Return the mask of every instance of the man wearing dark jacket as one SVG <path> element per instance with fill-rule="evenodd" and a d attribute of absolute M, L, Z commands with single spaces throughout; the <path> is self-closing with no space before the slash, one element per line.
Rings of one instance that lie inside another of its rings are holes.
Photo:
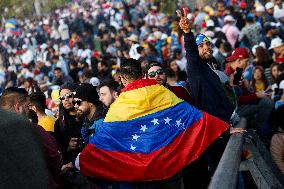
<path fill-rule="evenodd" d="M 97 128 L 96 129 L 97 122 L 101 122 L 104 116 L 103 115 L 103 104 L 99 101 L 99 96 L 96 89 L 97 88 L 92 85 L 87 83 L 82 83 L 75 91 L 74 99 L 73 102 L 75 106 L 77 113 L 77 117 L 79 120 L 83 120 L 83 126 L 81 130 L 82 137 L 84 138 L 85 143 L 89 143 L 89 138 L 95 133 Z"/>
<path fill-rule="evenodd" d="M 191 95 L 194 99 L 196 103 L 196 107 L 228 123 L 234 110 L 233 106 L 227 97 L 217 71 L 214 65 L 216 61 L 213 57 L 213 51 L 211 42 L 204 34 L 198 34 L 195 38 L 190 28 L 190 23 L 186 16 L 186 12 L 184 9 L 184 16 L 182 16 L 180 11 L 177 11 L 177 14 L 181 19 L 179 24 L 184 33 L 184 47 L 185 45 L 187 63 L 186 67 Z M 206 154 L 200 157 L 186 168 L 183 172 L 184 180 L 184 188 L 207 188 L 210 180 L 210 175 L 208 170 L 208 166 L 213 172 L 216 167 L 221 157 L 227 142 L 227 136 L 225 139 L 220 137 L 206 150 Z M 203 178 L 203 183 L 195 182 L 201 177 Z M 211 163 L 207 163 L 207 158 L 211 158 Z"/>
<path fill-rule="evenodd" d="M 41 127 L 37 125 L 34 125 L 34 128 L 40 140 L 43 152 L 44 152 L 45 158 L 50 175 L 49 180 L 51 188 L 56 188 L 60 182 L 60 177 L 61 169 L 64 169 L 63 165 L 62 156 L 61 152 L 54 138 Z M 12 87 L 5 90 L 2 95 L 0 99 L 0 108 L 6 110 L 27 116 L 29 111 L 30 102 L 28 94 L 24 89 Z"/>
<path fill-rule="evenodd" d="M 198 34 L 195 40 L 194 36 L 189 27 L 189 21 L 186 17 L 182 17 L 180 13 L 177 14 L 182 18 L 180 22 L 180 26 L 184 33 L 184 44 L 186 52 L 187 64 L 186 69 L 188 76 L 191 94 L 194 99 L 195 99 L 197 108 L 203 110 L 212 115 L 216 116 L 224 121 L 229 123 L 232 114 L 234 110 L 232 105 L 227 97 L 220 79 L 215 70 L 214 63 L 212 44 L 206 36 L 202 34 Z"/>

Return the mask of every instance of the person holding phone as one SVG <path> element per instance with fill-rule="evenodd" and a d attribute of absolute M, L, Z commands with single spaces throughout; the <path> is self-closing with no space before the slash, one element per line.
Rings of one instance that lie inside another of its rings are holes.
<path fill-rule="evenodd" d="M 248 87 L 242 79 L 242 72 L 247 68 L 249 60 L 249 51 L 245 48 L 236 48 L 232 53 L 232 55 L 226 58 L 228 65 L 224 72 L 230 77 L 231 83 L 235 90 L 238 99 L 238 112 L 241 117 L 247 118 L 249 127 L 255 128 L 260 132 L 262 127 L 268 120 L 271 113 L 273 109 L 273 101 L 269 98 L 269 94 L 262 92 L 264 91 L 255 92 L 253 93 L 249 91 Z"/>

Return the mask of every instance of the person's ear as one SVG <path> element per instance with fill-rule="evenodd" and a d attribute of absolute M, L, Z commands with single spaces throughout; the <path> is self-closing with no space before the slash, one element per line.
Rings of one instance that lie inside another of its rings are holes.
<path fill-rule="evenodd" d="M 115 99 L 119 96 L 118 93 L 119 92 L 113 91 L 113 96 Z"/>
<path fill-rule="evenodd" d="M 37 113 L 37 108 L 33 105 L 29 108 L 32 110 L 36 113 Z"/>
<path fill-rule="evenodd" d="M 13 106 L 13 110 L 17 113 L 20 112 L 21 106 L 19 103 L 17 103 Z"/>

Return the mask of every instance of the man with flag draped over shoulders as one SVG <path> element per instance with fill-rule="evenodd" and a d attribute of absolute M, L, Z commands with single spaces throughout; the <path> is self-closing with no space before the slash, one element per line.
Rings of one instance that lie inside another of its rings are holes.
<path fill-rule="evenodd" d="M 139 181 L 155 181 L 167 179 L 172 177 L 200 156 L 209 145 L 224 132 L 230 128 L 228 124 L 217 118 L 195 108 L 191 105 L 175 96 L 171 91 L 160 85 L 155 80 L 147 79 L 142 79 L 142 71 L 140 63 L 136 60 L 132 59 L 128 59 L 121 64 L 121 81 L 125 87 L 120 95 L 110 107 L 104 121 L 97 132 L 90 140 L 90 144 L 79 154 L 74 163 L 77 168 L 86 176 L 92 176 L 108 180 L 134 182 Z"/>

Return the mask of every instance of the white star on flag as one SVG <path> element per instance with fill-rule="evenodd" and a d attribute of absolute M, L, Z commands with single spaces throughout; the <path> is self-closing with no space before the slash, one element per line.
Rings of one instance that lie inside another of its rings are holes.
<path fill-rule="evenodd" d="M 170 119 L 168 116 L 165 120 L 164 118 L 165 124 L 166 124 L 170 125 L 170 121 L 173 119 Z"/>
<path fill-rule="evenodd" d="M 151 121 L 154 125 L 159 124 L 158 119 L 155 118 Z"/>
<path fill-rule="evenodd" d="M 131 145 L 130 149 L 134 151 L 135 151 L 136 147 L 131 144 Z"/>
<path fill-rule="evenodd" d="M 132 135 L 132 140 L 136 140 L 137 142 L 137 140 L 140 136 L 136 134 Z"/>
<path fill-rule="evenodd" d="M 141 125 L 141 129 L 140 130 L 144 132 L 147 130 L 145 129 L 149 129 L 145 126 L 147 125 Z"/>
<path fill-rule="evenodd" d="M 177 121 L 176 120 L 176 124 L 179 128 L 181 124 L 182 126 L 181 119 Z"/>

